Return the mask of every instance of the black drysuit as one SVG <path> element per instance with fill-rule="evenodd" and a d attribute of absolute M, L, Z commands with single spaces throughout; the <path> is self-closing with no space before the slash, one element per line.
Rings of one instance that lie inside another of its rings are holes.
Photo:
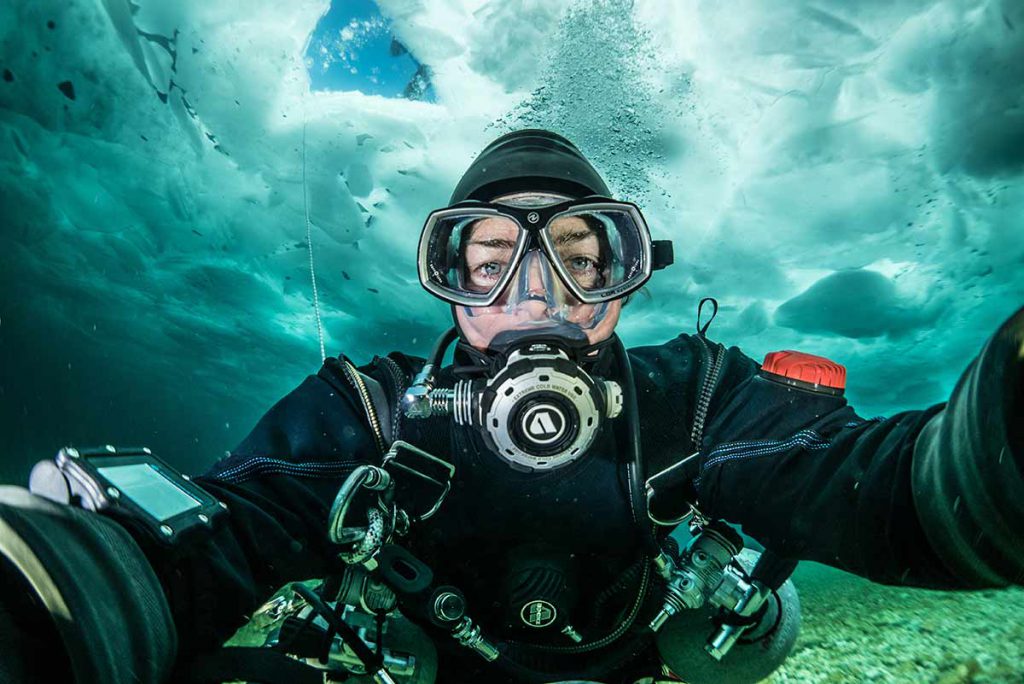
<path fill-rule="evenodd" d="M 734 347 L 727 350 L 696 335 L 682 335 L 667 344 L 631 349 L 644 450 L 650 461 L 663 466 L 696 450 L 690 436 L 701 383 L 709 382 L 710 400 L 700 451 L 700 471 L 695 483 L 699 506 L 706 515 L 741 525 L 745 532 L 782 556 L 817 561 L 884 583 L 940 588 L 1000 585 L 1021 580 L 1022 554 L 1019 534 L 1002 559 L 967 562 L 940 556 L 923 528 L 913 495 L 912 462 L 917 436 L 945 405 L 867 420 L 857 415 L 843 398 L 779 384 L 761 376 L 758 364 Z M 329 359 L 323 368 L 276 404 L 237 448 L 197 481 L 230 506 L 230 522 L 208 546 L 174 562 L 151 558 L 170 599 L 183 656 L 223 641 L 275 588 L 295 579 L 322 576 L 337 560 L 326 538 L 326 516 L 341 482 L 357 464 L 377 462 L 380 452 L 357 394 L 341 378 L 338 359 Z M 445 457 L 456 461 L 456 483 L 436 523 L 412 541 L 442 576 L 489 586 L 487 555 L 543 535 L 593 558 L 608 557 L 610 567 L 621 568 L 639 551 L 631 517 L 645 513 L 631 511 L 614 448 L 589 454 L 560 472 L 526 475 L 457 445 Z M 394 397 L 416 363 L 398 354 L 362 367 Z M 977 411 L 981 397 L 960 397 L 962 411 Z M 1020 393 L 1019 367 L 1015 369 L 1004 394 Z M 403 437 L 415 442 L 417 426 L 406 420 Z M 1008 457 L 1004 466 L 1019 478 L 1020 464 Z M 1019 496 L 1007 519 L 1021 515 Z M 981 540 L 985 526 L 969 528 Z M 987 452 L 963 456 L 991 460 Z M 467 588 L 471 614 L 475 594 Z M 938 477 L 935 494 L 945 496 Z M 994 438 L 1007 440 L 1005 428 Z M 1002 410 L 1019 411 L 1018 403 Z"/>
<path fill-rule="evenodd" d="M 940 588 L 993 587 L 1024 580 L 1024 311 L 1020 310 L 1003 324 L 964 373 L 948 404 L 865 421 L 841 397 L 789 386 L 764 377 L 759 365 L 735 348 L 726 349 L 699 336 L 683 335 L 662 345 L 629 350 L 648 475 L 698 450 L 700 466 L 688 491 L 705 515 L 734 523 L 780 556 L 818 561 L 884 583 Z M 103 604 L 94 621 L 117 620 L 116 610 L 150 614 L 153 628 L 82 635 L 84 647 L 71 654 L 99 673 L 130 668 L 145 682 L 160 678 L 172 656 L 175 629 L 179 664 L 223 642 L 279 587 L 291 581 L 324 576 L 338 568 L 337 551 L 327 539 L 327 515 L 341 483 L 358 464 L 378 462 L 383 446 L 369 427 L 363 403 L 346 378 L 344 361 L 329 358 L 322 369 L 277 403 L 230 455 L 195 480 L 230 507 L 226 522 L 207 541 L 173 552 L 136 537 L 156 575 L 138 569 L 139 551 L 110 520 L 64 507 L 75 515 L 27 504 L 25 492 L 0 491 L 0 522 L 37 551 L 36 557 L 59 562 L 79 539 L 102 537 L 118 548 L 108 554 L 103 544 L 90 543 L 50 573 L 74 593 L 75 575 L 105 578 L 103 593 L 83 597 Z M 500 571 L 507 558 L 539 543 L 576 558 L 581 566 L 578 606 L 595 606 L 594 595 L 639 558 L 641 549 L 636 521 L 647 514 L 629 503 L 617 418 L 584 457 L 553 472 L 530 474 L 509 469 L 445 419 L 403 420 L 395 409 L 391 422 L 403 439 L 428 447 L 456 464 L 454 487 L 437 515 L 402 541 L 432 566 L 437 576 L 465 590 L 470 611 L 494 640 L 503 640 Z M 361 368 L 394 401 L 419 363 L 394 353 Z M 450 684 L 484 661 L 471 654 L 453 656 L 441 647 L 441 684 Z M 118 567 L 137 567 L 117 590 Z M 599 364 L 592 372 L 609 377 L 617 371 Z M 694 430 L 695 418 L 707 410 L 702 430 Z M 4 633 L 5 603 L 0 600 L 0 634 Z M 153 594 L 158 580 L 168 602 Z"/>

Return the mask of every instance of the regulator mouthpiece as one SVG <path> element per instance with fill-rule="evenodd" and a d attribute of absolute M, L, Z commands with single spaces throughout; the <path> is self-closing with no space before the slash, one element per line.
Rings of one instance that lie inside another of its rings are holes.
<path fill-rule="evenodd" d="M 409 418 L 423 418 L 438 415 L 451 415 L 457 425 L 472 427 L 480 433 L 490 449 L 513 468 L 526 471 L 551 470 L 567 465 L 583 455 L 597 436 L 603 419 L 615 418 L 623 411 L 622 387 L 616 382 L 593 377 L 571 361 L 568 354 L 553 343 L 528 343 L 508 353 L 505 362 L 491 377 L 458 381 L 452 389 L 434 388 L 433 365 L 429 363 L 404 396 L 403 409 Z"/>

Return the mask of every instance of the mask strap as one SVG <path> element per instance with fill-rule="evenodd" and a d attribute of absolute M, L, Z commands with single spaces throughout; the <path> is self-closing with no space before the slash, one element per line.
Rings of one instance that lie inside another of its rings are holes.
<path fill-rule="evenodd" d="M 706 333 L 717 314 L 719 306 L 717 300 L 711 297 L 707 297 L 700 300 L 698 307 L 697 322 L 697 332 L 700 337 L 705 337 Z M 710 317 L 706 324 L 702 326 L 701 325 L 702 310 L 706 302 L 711 302 L 713 309 Z"/>

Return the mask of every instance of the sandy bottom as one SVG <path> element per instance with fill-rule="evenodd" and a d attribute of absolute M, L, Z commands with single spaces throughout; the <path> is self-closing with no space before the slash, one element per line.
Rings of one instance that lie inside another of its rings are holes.
<path fill-rule="evenodd" d="M 803 563 L 794 578 L 801 596 L 803 625 L 794 651 L 782 668 L 766 681 L 772 684 L 802 684 L 859 682 L 933 684 L 1024 684 L 1024 588 L 967 592 L 944 592 L 881 586 L 813 563 Z"/>

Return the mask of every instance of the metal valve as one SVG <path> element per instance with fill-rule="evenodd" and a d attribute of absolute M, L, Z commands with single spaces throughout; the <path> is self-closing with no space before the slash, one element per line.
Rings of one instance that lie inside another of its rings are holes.
<path fill-rule="evenodd" d="M 766 551 L 750 573 L 735 558 L 743 550 L 742 537 L 721 521 L 714 521 L 696 529 L 697 533 L 677 563 L 666 554 L 658 558 L 656 566 L 667 581 L 663 606 L 648 626 L 654 632 L 660 630 L 669 619 L 683 610 L 708 606 L 720 609 L 723 616 L 705 646 L 705 651 L 718 662 L 727 654 L 744 632 L 755 625 L 772 593 L 792 572 L 795 562 L 780 558 Z"/>
<path fill-rule="evenodd" d="M 727 579 L 730 561 L 743 549 L 742 538 L 724 523 L 712 523 L 703 528 L 697 536 L 691 541 L 678 564 L 673 565 L 670 558 L 659 557 L 660 571 L 669 575 L 664 603 L 661 609 L 649 625 L 652 631 L 658 631 L 668 619 L 685 609 L 697 609 L 714 598 Z"/>
<path fill-rule="evenodd" d="M 466 605 L 464 596 L 458 591 L 452 587 L 446 587 L 438 590 L 433 599 L 431 608 L 434 621 L 440 625 L 451 629 L 451 635 L 459 644 L 472 650 L 489 662 L 498 658 L 499 652 L 495 646 L 482 636 L 481 629 L 466 614 Z"/>

